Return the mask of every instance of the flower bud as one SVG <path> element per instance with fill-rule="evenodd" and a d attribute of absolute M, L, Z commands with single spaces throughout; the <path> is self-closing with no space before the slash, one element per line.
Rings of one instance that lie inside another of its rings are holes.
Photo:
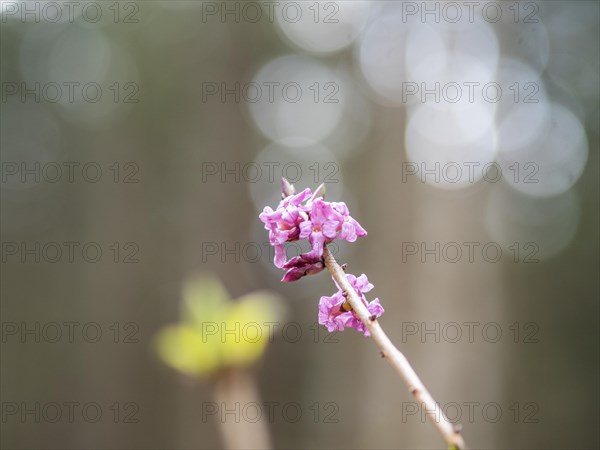
<path fill-rule="evenodd" d="M 293 185 L 285 178 L 282 178 L 282 198 L 286 198 L 287 197 L 295 194 L 295 189 Z"/>
<path fill-rule="evenodd" d="M 320 185 L 319 185 L 313 193 L 309 201 L 311 201 L 319 197 L 325 198 L 326 188 L 325 184 L 323 183 Z"/>

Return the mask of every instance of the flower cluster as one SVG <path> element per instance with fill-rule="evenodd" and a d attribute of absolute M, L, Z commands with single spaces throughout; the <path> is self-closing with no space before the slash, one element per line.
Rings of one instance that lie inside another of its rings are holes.
<path fill-rule="evenodd" d="M 319 324 L 323 325 L 327 328 L 329 332 L 340 331 L 347 327 L 352 327 L 366 336 L 371 335 L 364 324 L 356 314 L 350 307 L 341 288 L 338 285 L 338 292 L 329 297 L 322 296 L 319 303 L 319 313 L 318 318 Z M 348 273 L 346 277 L 364 303 L 372 317 L 376 318 L 382 315 L 384 310 L 377 298 L 368 303 L 363 293 L 370 291 L 374 286 L 368 280 L 364 273 L 358 278 Z"/>
<path fill-rule="evenodd" d="M 294 187 L 284 178 L 282 184 L 282 199 L 276 209 L 265 207 L 259 217 L 269 232 L 269 242 L 275 248 L 274 265 L 287 271 L 281 281 L 288 282 L 295 281 L 305 276 L 318 273 L 325 268 L 323 253 L 325 245 L 336 239 L 354 242 L 357 238 L 368 234 L 360 224 L 350 216 L 347 206 L 342 202 L 328 202 L 324 200 L 324 185 L 319 186 L 314 193 L 308 188 L 297 194 Z M 319 323 L 327 327 L 328 331 L 342 330 L 347 327 L 352 327 L 369 337 L 369 331 L 347 302 L 345 295 L 338 285 L 338 292 L 330 297 L 322 296 L 319 305 Z M 364 294 L 374 288 L 364 274 L 357 278 L 349 273 L 346 277 L 375 319 L 385 311 L 377 298 L 368 304 Z M 311 246 L 311 250 L 286 261 L 285 243 L 307 239 Z"/>
<path fill-rule="evenodd" d="M 309 188 L 296 194 L 292 185 L 284 179 L 282 188 L 283 192 L 283 198 L 275 210 L 265 207 L 259 217 L 269 232 L 269 242 L 275 248 L 274 265 L 287 271 L 282 281 L 295 281 L 306 275 L 316 274 L 325 268 L 322 259 L 324 245 L 336 239 L 354 242 L 359 237 L 367 234 L 358 222 L 350 216 L 347 206 L 342 202 L 328 202 L 323 199 L 324 189 L 322 184 L 313 194 Z M 286 261 L 285 243 L 295 241 L 307 238 L 311 246 L 310 251 Z"/>

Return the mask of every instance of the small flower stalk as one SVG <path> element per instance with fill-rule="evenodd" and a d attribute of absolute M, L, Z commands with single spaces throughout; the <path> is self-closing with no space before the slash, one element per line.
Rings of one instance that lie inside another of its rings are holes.
<path fill-rule="evenodd" d="M 267 206 L 259 216 L 269 234 L 269 242 L 275 248 L 274 265 L 286 271 L 282 282 L 293 282 L 309 275 L 317 274 L 326 268 L 330 273 L 338 290 L 332 296 L 321 296 L 318 307 L 318 322 L 332 332 L 352 328 L 373 339 L 379 347 L 381 356 L 385 358 L 399 374 L 416 400 L 423 404 L 432 423 L 439 431 L 450 449 L 466 449 L 459 426 L 449 422 L 406 358 L 393 344 L 384 332 L 377 320 L 383 313 L 384 309 L 378 298 L 368 301 L 365 295 L 374 288 L 364 273 L 358 277 L 346 272 L 346 265 L 340 266 L 326 246 L 337 239 L 352 242 L 367 235 L 366 231 L 350 214 L 345 202 L 329 202 L 325 200 L 325 185 L 321 185 L 313 192 L 308 188 L 298 193 L 285 177 L 282 181 L 282 199 L 275 210 Z M 287 260 L 284 244 L 305 239 L 310 245 L 310 251 Z"/>

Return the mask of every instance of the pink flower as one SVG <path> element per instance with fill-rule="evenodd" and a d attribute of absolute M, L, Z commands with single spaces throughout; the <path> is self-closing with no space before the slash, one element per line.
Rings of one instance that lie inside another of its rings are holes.
<path fill-rule="evenodd" d="M 347 205 L 343 202 L 332 202 L 331 204 L 334 210 L 342 216 L 342 220 L 341 229 L 337 239 L 345 240 L 349 242 L 353 242 L 356 241 L 357 237 L 365 236 L 368 234 L 357 221 L 349 215 L 349 211 Z"/>
<path fill-rule="evenodd" d="M 319 324 L 326 326 L 329 332 L 336 331 L 341 331 L 345 328 L 351 327 L 362 333 L 366 336 L 370 335 L 369 331 L 354 311 L 350 310 L 342 291 L 338 285 L 338 292 L 330 297 L 322 296 L 319 303 L 319 315 L 318 313 Z M 370 291 L 373 287 L 364 274 L 357 278 L 351 274 L 346 274 L 347 278 L 367 308 L 370 314 L 376 318 L 382 315 L 384 310 L 377 298 L 368 303 L 365 297 L 364 293 Z"/>
<path fill-rule="evenodd" d="M 284 266 L 286 258 L 284 243 L 298 240 L 300 233 L 300 225 L 309 219 L 307 213 L 310 209 L 309 206 L 301 204 L 312 195 L 312 191 L 308 188 L 298 194 L 288 196 L 281 201 L 275 211 L 267 206 L 259 216 L 260 220 L 265 224 L 265 229 L 269 230 L 269 242 L 275 249 L 274 265 L 280 269 Z"/>
<path fill-rule="evenodd" d="M 311 203 L 310 220 L 300 224 L 300 239 L 308 238 L 312 248 L 311 255 L 315 257 L 321 257 L 323 253 L 323 248 L 325 244 L 331 242 L 337 235 L 339 229 L 341 229 L 343 222 L 343 217 L 333 208 L 332 203 L 324 201 L 322 198 L 317 198 Z"/>

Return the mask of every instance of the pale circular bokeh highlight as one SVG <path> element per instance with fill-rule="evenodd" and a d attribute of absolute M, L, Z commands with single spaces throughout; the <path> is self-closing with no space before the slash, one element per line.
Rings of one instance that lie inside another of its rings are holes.
<path fill-rule="evenodd" d="M 530 142 L 518 148 L 507 151 L 500 147 L 498 154 L 498 161 L 503 171 L 503 179 L 516 190 L 529 195 L 541 197 L 556 196 L 569 190 L 577 181 L 582 174 L 588 157 L 588 142 L 584 127 L 578 118 L 568 109 L 557 103 L 550 103 L 548 119 L 540 133 Z"/>
<path fill-rule="evenodd" d="M 499 147 L 504 153 L 516 150 L 533 142 L 543 131 L 549 119 L 549 104 L 544 83 L 539 77 L 538 73 L 529 65 L 514 59 L 501 59 L 495 79 L 502 89 L 502 96 L 497 105 L 496 123 L 498 127 Z"/>
<path fill-rule="evenodd" d="M 495 127 L 491 125 L 491 113 L 488 108 L 475 104 L 474 107 L 457 111 L 451 108 L 445 110 L 425 104 L 415 109 L 411 114 L 406 127 L 405 142 L 408 163 L 413 164 L 421 180 L 436 187 L 447 189 L 458 189 L 471 186 L 487 174 L 488 166 L 494 162 L 497 145 Z M 425 171 L 431 171 L 428 176 Z"/>
<path fill-rule="evenodd" d="M 320 53 L 332 53 L 343 49 L 349 46 L 363 29 L 369 17 L 370 3 L 365 1 L 343 2 L 282 2 L 275 10 L 274 17 L 278 28 L 287 39 L 294 45 L 309 52 Z M 291 4 L 295 4 L 293 14 L 286 12 L 286 6 Z"/>
<path fill-rule="evenodd" d="M 370 23 L 362 34 L 356 47 L 355 58 L 358 62 L 363 77 L 374 95 L 374 99 L 381 104 L 391 106 L 401 105 L 403 101 L 403 81 L 406 81 L 406 65 L 405 61 L 406 47 L 406 40 L 412 27 L 403 22 L 402 14 L 394 10 L 387 14 L 379 16 Z"/>
<path fill-rule="evenodd" d="M 286 140 L 290 143 L 297 140 L 301 146 L 306 140 L 319 141 L 330 135 L 341 119 L 345 102 L 345 90 L 341 81 L 331 69 L 322 63 L 312 58 L 289 54 L 272 59 L 260 68 L 251 81 L 240 86 L 241 96 L 247 105 L 251 117 L 258 128 L 265 136 L 274 141 Z"/>
<path fill-rule="evenodd" d="M 139 74 L 133 57 L 121 46 L 113 42 L 102 33 L 89 27 L 75 25 L 64 28 L 58 23 L 57 30 L 44 40 L 39 39 L 38 31 L 34 28 L 27 32 L 20 49 L 19 66 L 27 89 L 35 88 L 39 93 L 40 101 L 55 109 L 61 117 L 70 122 L 89 129 L 100 129 L 105 128 L 123 119 L 142 98 Z"/>

